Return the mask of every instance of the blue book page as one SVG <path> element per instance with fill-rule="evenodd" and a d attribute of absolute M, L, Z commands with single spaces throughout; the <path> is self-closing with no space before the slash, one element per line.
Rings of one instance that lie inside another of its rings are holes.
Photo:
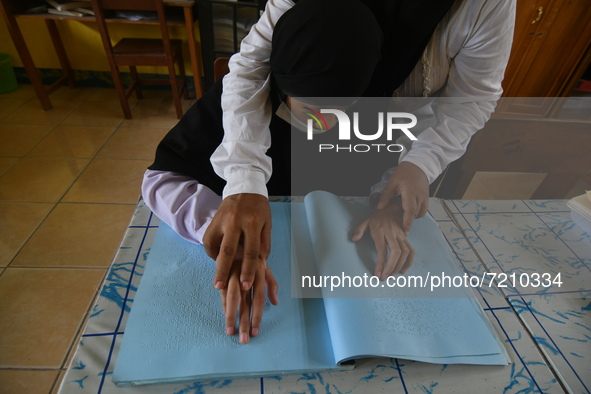
<path fill-rule="evenodd" d="M 376 288 L 369 286 L 334 288 L 325 285 L 321 288 L 335 356 L 338 361 L 365 356 L 388 356 L 435 363 L 459 363 L 507 365 L 508 359 L 505 350 L 470 289 L 464 288 L 449 289 L 412 286 L 408 288 L 392 288 L 380 281 Z M 356 226 L 369 216 L 369 207 L 345 201 L 327 192 L 312 192 L 305 199 L 307 218 L 310 228 L 310 237 L 316 259 L 318 275 L 325 277 L 338 276 L 360 277 L 373 275 L 376 256 L 372 239 L 368 235 L 356 244 L 350 240 Z M 409 239 L 416 252 L 413 265 L 405 274 L 407 278 L 412 275 L 426 277 L 432 275 L 463 276 L 439 228 L 433 219 L 428 216 L 414 221 Z"/>
<path fill-rule="evenodd" d="M 294 298 L 290 297 L 290 204 L 271 203 L 273 219 L 272 238 L 273 242 L 271 254 L 268 261 L 280 285 L 278 306 L 266 305 L 261 332 L 247 344 L 240 344 L 237 336 L 227 336 L 219 291 L 213 288 L 214 262 L 206 254 L 204 248 L 184 240 L 165 224 L 161 223 L 151 249 L 146 268 L 130 313 L 112 379 L 118 385 L 134 385 L 175 381 L 185 381 L 209 378 L 271 375 L 342 368 L 336 366 L 331 346 L 322 300 Z"/>

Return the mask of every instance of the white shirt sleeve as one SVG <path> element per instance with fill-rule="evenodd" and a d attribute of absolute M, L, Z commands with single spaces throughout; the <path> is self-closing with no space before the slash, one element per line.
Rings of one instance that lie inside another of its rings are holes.
<path fill-rule="evenodd" d="M 467 31 L 464 43 L 452 61 L 446 83 L 435 99 L 432 107 L 435 123 L 421 132 L 416 142 L 403 138 L 401 142 L 410 149 L 404 151 L 399 162 L 408 161 L 420 167 L 425 173 L 430 183 L 438 177 L 448 164 L 462 156 L 466 149 L 472 135 L 482 128 L 491 115 L 502 92 L 501 84 L 509 56 L 512 42 L 515 16 L 515 0 L 490 0 L 481 2 L 481 7 L 472 7 L 469 13 L 471 18 L 470 25 L 465 27 Z M 478 5 L 476 1 L 471 1 L 472 5 Z"/>
<path fill-rule="evenodd" d="M 147 170 L 144 175 L 142 185 L 142 195 L 145 203 L 152 211 L 157 216 L 185 239 L 193 243 L 202 244 L 203 236 L 221 202 L 221 198 L 209 188 L 200 184 L 193 178 L 173 172 L 163 171 Z"/>
<path fill-rule="evenodd" d="M 269 98 L 270 86 L 270 60 L 272 34 L 276 23 L 283 13 L 295 5 L 291 0 L 269 0 L 261 17 L 241 43 L 240 52 L 232 56 L 229 63 L 230 72 L 223 78 L 223 88 L 222 101 L 224 137 L 222 142 L 211 157 L 211 162 L 216 173 L 227 182 L 223 192 L 223 197 L 240 193 L 255 193 L 268 196 L 266 184 L 270 178 L 272 171 L 271 159 L 265 154 L 271 143 L 269 127 L 272 111 Z"/>

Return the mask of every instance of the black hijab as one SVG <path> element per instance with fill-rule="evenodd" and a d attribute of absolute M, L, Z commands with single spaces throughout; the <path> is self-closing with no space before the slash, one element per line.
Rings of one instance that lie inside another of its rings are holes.
<path fill-rule="evenodd" d="M 277 87 L 286 95 L 294 97 L 358 97 L 362 95 L 369 83 L 374 70 L 381 57 L 382 39 L 382 31 L 372 12 L 360 0 L 301 0 L 281 17 L 274 28 L 270 61 L 271 71 Z"/>
<path fill-rule="evenodd" d="M 296 97 L 332 97 L 391 96 L 393 91 L 407 78 L 419 60 L 437 25 L 455 0 L 294 0 L 297 4 L 281 17 L 274 28 L 271 57 L 271 70 L 278 88 L 288 95 Z"/>

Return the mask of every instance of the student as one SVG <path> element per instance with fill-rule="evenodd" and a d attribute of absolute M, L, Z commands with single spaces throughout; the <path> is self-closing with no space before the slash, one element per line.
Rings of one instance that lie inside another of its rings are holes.
<path fill-rule="evenodd" d="M 502 93 L 501 83 L 510 52 L 515 16 L 515 0 L 360 0 L 372 10 L 384 32 L 382 57 L 363 96 L 434 97 L 462 98 L 461 104 L 433 108 L 437 124 L 424 130 L 416 142 L 405 141 L 408 148 L 400 158 L 399 165 L 384 174 L 384 180 L 372 196 L 378 208 L 375 215 L 359 227 L 353 239 L 358 240 L 364 232 L 370 231 L 378 249 L 376 272 L 387 276 L 407 267 L 404 257 L 405 239 L 413 219 L 426 214 L 428 203 L 428 185 L 440 175 L 447 165 L 463 154 L 473 134 L 484 126 Z M 225 250 L 233 250 L 239 238 L 244 237 L 251 240 L 252 248 L 244 262 L 241 279 L 249 287 L 256 256 L 267 256 L 270 221 L 266 200 L 268 193 L 265 185 L 271 174 L 271 159 L 264 153 L 270 147 L 268 98 L 272 77 L 270 71 L 271 43 L 278 24 L 288 13 L 304 5 L 307 1 L 269 0 L 264 14 L 242 43 L 240 52 L 230 59 L 230 72 L 224 79 L 222 102 L 225 135 L 222 143 L 211 158 L 216 173 L 227 181 L 223 194 L 224 199 L 204 238 L 206 247 L 212 256 L 217 256 L 218 269 L 214 279 L 219 287 L 224 287 L 229 258 L 224 255 L 217 255 L 217 249 L 221 244 Z M 337 15 L 347 8 L 336 1 L 332 11 Z M 314 43 L 322 39 L 323 33 L 317 31 L 309 34 Z M 319 45 L 329 49 L 334 43 L 322 41 Z M 341 28 L 334 25 L 329 31 Z M 307 18 L 302 11 L 300 18 Z"/>
<path fill-rule="evenodd" d="M 271 290 L 277 286 L 265 262 L 270 246 L 270 219 L 267 194 L 289 194 L 288 187 L 289 144 L 284 133 L 276 133 L 286 123 L 276 115 L 283 106 L 277 96 L 274 83 L 292 96 L 339 96 L 333 89 L 355 87 L 356 91 L 342 92 L 342 96 L 401 96 L 432 95 L 466 97 L 461 112 L 438 112 L 439 125 L 424 131 L 393 172 L 386 173 L 376 213 L 358 227 L 354 241 L 369 229 L 378 249 L 378 260 L 375 273 L 383 277 L 407 269 L 412 259 L 412 248 L 405 239 L 414 216 L 423 216 L 427 208 L 428 186 L 448 164 L 462 154 L 471 136 L 489 117 L 501 92 L 500 86 L 510 47 L 515 2 L 502 0 L 446 1 L 416 1 L 300 0 L 295 7 L 290 0 L 270 0 L 264 15 L 241 45 L 241 52 L 232 58 L 230 74 L 224 78 L 223 111 L 219 106 L 219 84 L 192 108 L 159 146 L 155 162 L 146 174 L 143 187 L 144 197 L 153 211 L 182 235 L 195 242 L 205 241 L 209 255 L 218 260 L 214 283 L 228 303 L 225 308 L 229 335 L 233 333 L 239 284 L 243 284 L 240 330 L 242 343 L 248 341 L 248 289 L 254 282 L 254 292 L 259 302 L 252 305 L 252 336 L 258 333 L 262 311 L 260 296 L 265 280 Z M 312 80 L 307 66 L 322 70 L 327 61 L 334 69 Z M 210 170 L 209 157 L 222 142 L 212 159 L 214 169 L 227 183 Z M 244 262 L 234 254 L 241 247 L 246 249 Z M 376 23 L 381 26 L 383 33 L 371 34 Z M 390 199 L 398 191 L 403 198 Z M 374 44 L 380 44 L 376 59 Z M 347 75 L 338 74 L 348 70 L 354 71 Z M 221 189 L 225 198 L 220 204 Z M 225 133 L 221 130 L 222 116 Z"/>
<path fill-rule="evenodd" d="M 270 99 L 263 109 L 269 112 L 270 121 L 269 132 L 273 142 L 267 153 L 274 160 L 274 171 L 267 184 L 269 192 L 275 195 L 289 195 L 291 191 L 290 175 L 291 117 L 289 106 L 302 105 L 284 94 L 283 89 L 288 87 L 287 80 L 303 77 L 303 82 L 298 84 L 306 96 L 336 96 L 334 108 L 345 110 L 350 103 L 342 100 L 362 95 L 381 56 L 382 32 L 372 13 L 359 0 L 313 0 L 302 3 L 302 10 L 308 10 L 306 3 L 313 5 L 313 18 L 301 19 L 298 12 L 292 13 L 296 20 L 329 29 L 339 26 L 337 43 L 327 48 L 321 40 L 311 41 L 310 29 L 299 29 L 289 14 L 278 25 L 274 36 L 271 69 L 277 77 L 269 88 Z M 141 191 L 146 203 L 158 217 L 169 225 L 180 235 L 191 242 L 202 243 L 205 231 L 212 221 L 221 202 L 221 194 L 226 182 L 215 173 L 209 159 L 222 140 L 223 136 L 221 100 L 222 84 L 217 82 L 202 98 L 195 103 L 159 144 L 154 162 L 145 173 Z M 263 308 L 265 302 L 264 291 L 267 286 L 270 302 L 277 304 L 277 284 L 270 269 L 257 254 L 252 296 L 250 290 L 240 291 L 239 281 L 242 265 L 242 248 L 237 248 L 237 254 L 231 253 L 228 285 L 221 288 L 223 307 L 226 314 L 227 334 L 235 334 L 236 310 L 240 309 L 240 342 L 245 343 L 259 332 Z M 347 11 L 335 15 L 333 6 L 338 3 Z M 334 125 L 337 121 L 327 116 L 328 122 Z M 351 56 L 354 60 L 342 61 Z"/>

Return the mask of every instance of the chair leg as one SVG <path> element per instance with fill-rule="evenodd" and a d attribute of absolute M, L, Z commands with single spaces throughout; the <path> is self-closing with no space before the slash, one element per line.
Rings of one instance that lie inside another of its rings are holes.
<path fill-rule="evenodd" d="M 132 79 L 132 84 L 134 84 L 134 88 L 136 95 L 137 99 L 143 99 L 143 95 L 141 89 L 139 77 L 137 72 L 137 68 L 134 66 L 130 66 L 130 71 Z"/>
<path fill-rule="evenodd" d="M 179 73 L 181 77 L 181 88 L 183 92 L 183 97 L 186 101 L 187 100 L 189 99 L 188 88 L 183 60 L 182 53 L 180 53 L 178 61 Z"/>
<path fill-rule="evenodd" d="M 118 67 L 114 65 L 111 65 L 111 71 L 114 84 L 117 91 L 123 112 L 126 119 L 131 119 L 132 117 L 131 112 L 124 87 L 120 76 Z"/>
<path fill-rule="evenodd" d="M 179 119 L 182 117 L 183 113 L 182 105 L 180 99 L 180 94 L 177 82 L 176 73 L 173 59 L 168 63 L 169 76 L 172 92 L 173 97 L 176 109 L 177 116 Z"/>

